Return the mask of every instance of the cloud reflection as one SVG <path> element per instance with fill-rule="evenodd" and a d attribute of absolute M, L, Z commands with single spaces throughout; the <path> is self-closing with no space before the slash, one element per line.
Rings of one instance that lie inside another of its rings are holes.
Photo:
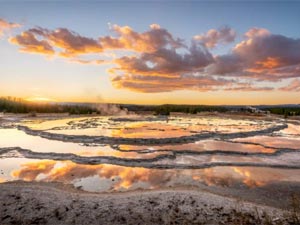
<path fill-rule="evenodd" d="M 127 190 L 132 190 L 142 183 L 144 188 L 149 189 L 172 187 L 173 185 L 177 187 L 184 186 L 198 186 L 202 184 L 209 185 L 227 187 L 237 185 L 241 183 L 248 187 L 258 187 L 266 185 L 273 181 L 288 180 L 290 176 L 295 176 L 288 173 L 284 170 L 265 168 L 255 168 L 251 167 L 247 168 L 235 167 L 218 167 L 199 170 L 165 170 L 125 167 L 105 164 L 101 165 L 89 165 L 77 164 L 70 161 L 64 161 L 60 162 L 56 161 L 45 160 L 43 161 L 26 163 L 22 164 L 20 169 L 14 170 L 11 174 L 13 178 L 28 181 L 36 181 L 74 183 L 89 177 L 98 177 L 111 185 L 109 189 L 114 191 Z M 84 181 L 83 186 L 84 189 Z"/>
<path fill-rule="evenodd" d="M 83 178 L 91 177 L 96 175 L 100 178 L 105 178 L 111 180 L 115 180 L 111 189 L 113 190 L 126 189 L 130 189 L 132 185 L 138 182 L 144 182 L 149 184 L 149 188 L 158 188 L 160 184 L 169 181 L 171 177 L 170 173 L 165 173 L 161 170 L 153 170 L 142 168 L 133 168 L 102 164 L 104 165 L 87 165 L 77 164 L 70 161 L 56 162 L 58 161 L 42 161 L 36 162 L 22 164 L 20 169 L 12 172 L 12 176 L 15 178 L 27 181 L 41 181 L 52 182 L 54 181 L 70 183 L 71 182 Z"/>

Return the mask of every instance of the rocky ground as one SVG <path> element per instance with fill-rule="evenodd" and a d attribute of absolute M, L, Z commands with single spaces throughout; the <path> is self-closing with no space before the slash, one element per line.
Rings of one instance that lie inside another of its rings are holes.
<path fill-rule="evenodd" d="M 13 224 L 110 224 L 116 225 L 120 224 L 229 224 L 300 224 L 296 212 L 290 212 L 280 209 L 248 202 L 241 202 L 236 199 L 222 196 L 203 191 L 174 189 L 170 190 L 138 191 L 123 193 L 105 194 L 89 193 L 74 189 L 70 186 L 54 183 L 36 183 L 15 182 L 11 183 L 5 183 L 0 185 L 0 225 Z"/>

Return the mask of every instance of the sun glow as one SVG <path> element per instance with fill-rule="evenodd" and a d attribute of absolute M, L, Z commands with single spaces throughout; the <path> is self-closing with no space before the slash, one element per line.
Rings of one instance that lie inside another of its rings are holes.
<path fill-rule="evenodd" d="M 25 100 L 31 102 L 56 102 L 56 100 L 54 99 L 49 98 L 45 97 L 28 97 L 30 98 L 26 98 Z"/>

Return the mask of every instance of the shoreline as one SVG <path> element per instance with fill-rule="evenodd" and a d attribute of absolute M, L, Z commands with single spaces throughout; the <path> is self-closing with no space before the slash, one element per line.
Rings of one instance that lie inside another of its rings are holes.
<path fill-rule="evenodd" d="M 237 221 L 244 222 L 248 224 L 256 224 L 260 221 L 262 225 L 265 220 L 270 220 L 275 224 L 280 221 L 284 224 L 289 224 L 285 216 L 290 213 L 285 210 L 251 202 L 243 201 L 237 198 L 223 196 L 199 189 L 178 189 L 138 190 L 128 192 L 116 193 L 92 193 L 79 190 L 69 185 L 58 183 L 44 183 L 16 181 L 0 184 L 0 224 L 93 224 L 171 224 L 175 221 L 180 222 L 177 224 L 236 224 Z"/>

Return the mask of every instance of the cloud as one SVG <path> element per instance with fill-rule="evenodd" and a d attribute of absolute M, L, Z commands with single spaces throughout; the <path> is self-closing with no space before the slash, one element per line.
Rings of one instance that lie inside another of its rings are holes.
<path fill-rule="evenodd" d="M 150 53 L 142 53 L 141 55 L 128 57 L 127 56 L 119 58 L 113 61 L 119 66 L 110 71 L 113 73 L 117 71 L 120 71 L 131 74 L 135 74 L 149 76 L 156 76 L 177 77 L 183 73 L 187 73 L 196 72 L 201 70 L 212 62 L 213 58 L 211 54 L 207 51 L 194 45 L 190 48 L 189 48 L 187 53 L 183 54 L 178 53 L 175 49 L 170 49 L 162 48 L 154 52 Z"/>
<path fill-rule="evenodd" d="M 76 33 L 65 28 L 60 28 L 53 31 L 47 32 L 45 36 L 44 37 L 48 39 L 52 45 L 53 46 L 62 49 L 62 52 L 59 54 L 65 57 L 71 57 L 83 54 L 89 54 L 98 53 L 103 51 L 103 49 L 101 45 L 98 41 L 91 38 L 83 37 Z"/>
<path fill-rule="evenodd" d="M 20 27 L 21 25 L 16 23 L 12 23 L 0 18 L 0 37 L 4 35 L 4 32 L 11 30 L 11 29 Z"/>
<path fill-rule="evenodd" d="M 157 51 L 163 47 L 175 49 L 178 48 L 183 47 L 182 40 L 174 38 L 167 30 L 162 28 L 157 24 L 152 24 L 147 32 L 140 33 L 136 32 L 128 26 L 123 26 L 113 25 L 111 30 L 117 37 L 110 36 L 106 36 L 95 39 L 82 36 L 71 30 L 64 28 L 60 28 L 53 30 L 37 27 L 29 29 L 9 40 L 13 44 L 19 45 L 22 52 L 55 55 L 67 58 L 71 58 L 73 62 L 77 62 L 83 64 L 95 64 L 102 63 L 103 60 L 90 60 L 82 59 L 80 60 L 76 59 L 77 56 L 89 54 L 107 54 L 103 51 L 116 50 L 122 50 L 140 52 L 144 53 Z"/>
<path fill-rule="evenodd" d="M 294 80 L 290 82 L 290 84 L 286 86 L 279 89 L 279 90 L 286 91 L 300 92 L 300 80 L 298 79 L 294 79 Z"/>
<path fill-rule="evenodd" d="M 254 68 L 259 69 L 269 69 L 292 65 L 300 63 L 300 39 L 296 39 L 285 37 L 286 36 L 272 34 L 268 31 L 264 29 L 252 28 L 245 35 L 247 39 L 236 45 L 233 51 L 233 53 L 237 55 L 244 61 Z"/>
<path fill-rule="evenodd" d="M 61 28 L 54 30 L 50 30 L 38 27 L 36 28 L 30 29 L 15 37 L 10 39 L 10 42 L 20 46 L 20 50 L 23 51 L 32 53 L 47 54 L 52 55 L 57 54 L 63 57 L 71 58 L 77 56 L 77 55 L 98 53 L 103 51 L 102 47 L 99 42 L 91 38 L 84 37 L 76 33 L 65 28 Z M 58 48 L 60 50 L 54 50 Z"/>
<path fill-rule="evenodd" d="M 268 30 L 259 28 L 252 28 L 244 35 L 246 39 L 242 41 L 235 46 L 231 53 L 215 57 L 215 62 L 208 67 L 206 71 L 210 74 L 219 75 L 228 75 L 247 78 L 252 78 L 258 80 L 265 80 L 274 81 L 299 76 L 300 54 L 300 39 L 289 38 L 281 35 L 272 34 Z"/>
<path fill-rule="evenodd" d="M 213 55 L 211 49 L 219 45 L 234 42 L 237 34 L 231 27 L 222 27 L 218 29 L 212 29 L 204 34 L 194 36 L 189 42 L 174 36 L 166 29 L 157 24 L 151 24 L 149 29 L 139 33 L 129 26 L 120 26 L 115 24 L 110 26 L 111 35 L 102 36 L 94 38 L 83 36 L 66 28 L 59 28 L 54 30 L 38 27 L 29 29 L 9 39 L 10 43 L 18 45 L 21 52 L 44 54 L 42 55 L 63 57 L 68 61 L 85 65 L 94 64 L 92 65 L 110 64 L 108 71 L 112 83 L 115 88 L 148 93 L 181 90 L 213 91 L 217 90 L 234 91 L 271 91 L 275 88 L 260 85 L 261 82 L 279 82 L 285 79 L 300 77 L 300 39 L 290 38 L 282 35 L 274 34 L 264 28 L 251 28 L 243 35 L 243 40 L 236 44 L 226 55 Z M 0 20 L 0 26 L 14 27 L 18 25 Z M 290 87 L 283 87 L 282 90 L 292 91 Z"/>
<path fill-rule="evenodd" d="M 92 59 L 88 60 L 76 58 L 72 58 L 68 61 L 70 62 L 82 64 L 87 65 L 87 64 L 98 65 L 109 63 L 109 61 L 103 60 L 94 60 Z"/>
<path fill-rule="evenodd" d="M 113 49 L 130 50 L 143 53 L 156 51 L 162 48 L 169 47 L 174 49 L 179 48 L 184 46 L 181 39 L 175 38 L 167 30 L 162 28 L 157 24 L 150 25 L 150 30 L 142 33 L 138 33 L 128 26 L 124 26 L 114 25 L 111 27 L 111 31 L 116 34 L 117 37 L 107 36 L 98 38 L 101 43 L 105 49 Z"/>
<path fill-rule="evenodd" d="M 275 89 L 272 87 L 267 87 L 253 86 L 253 84 L 247 83 L 233 83 L 230 87 L 226 87 L 222 90 L 227 91 L 240 91 L 244 92 L 255 91 L 271 91 Z"/>
<path fill-rule="evenodd" d="M 49 55 L 54 55 L 55 53 L 54 49 L 53 48 L 49 43 L 48 41 L 44 40 L 38 40 L 36 36 L 31 32 L 27 31 L 25 31 L 18 35 L 9 39 L 9 42 L 13 44 L 21 46 L 20 47 L 20 51 L 22 52 L 33 53 Z"/>
<path fill-rule="evenodd" d="M 234 74 L 238 71 L 242 71 L 243 67 L 243 63 L 241 59 L 236 55 L 232 54 L 227 54 L 229 55 L 224 55 L 218 56 L 218 55 L 214 57 L 214 62 L 207 66 L 205 69 L 206 72 L 211 75 L 229 75 L 231 74 L 236 75 Z"/>
<path fill-rule="evenodd" d="M 212 77 L 208 77 L 198 76 L 198 73 L 213 61 L 213 56 L 204 48 L 194 45 L 189 48 L 185 49 L 186 53 L 181 53 L 173 49 L 162 48 L 150 53 L 143 53 L 137 56 L 126 56 L 115 60 L 116 67 L 110 69 L 109 72 L 112 76 L 111 80 L 115 88 L 125 88 L 133 91 L 144 92 L 168 92 L 176 90 L 193 89 L 193 90 L 204 91 L 213 90 L 215 87 L 225 83 L 224 79 L 217 80 Z"/>
<path fill-rule="evenodd" d="M 222 26 L 219 30 L 213 29 L 209 30 L 206 34 L 203 34 L 194 36 L 194 40 L 196 40 L 203 44 L 204 46 L 208 48 L 212 48 L 216 47 L 217 44 L 222 43 L 220 44 L 225 44 L 230 43 L 234 41 L 236 37 L 236 33 L 232 28 L 225 26 L 223 28 Z"/>
<path fill-rule="evenodd" d="M 274 87 L 260 86 L 259 81 L 277 82 L 283 79 L 300 76 L 300 39 L 296 39 L 274 34 L 265 29 L 259 28 L 253 28 L 246 32 L 243 40 L 234 47 L 231 52 L 225 55 L 215 55 L 214 57 L 206 47 L 210 48 L 214 47 L 217 43 L 229 42 L 234 40 L 235 36 L 233 31 L 227 27 L 215 32 L 207 32 L 208 35 L 195 41 L 192 41 L 190 47 L 183 47 L 185 51 L 179 51 L 173 48 L 167 48 L 161 44 L 159 49 L 154 51 L 144 52 L 138 55 L 121 57 L 113 61 L 117 66 L 108 71 L 113 75 L 111 80 L 115 88 L 125 88 L 133 91 L 144 92 L 162 92 L 185 89 L 203 91 L 219 90 L 232 91 L 273 91 Z M 205 77 L 205 81 L 214 81 L 217 85 L 206 85 L 202 78 Z M 198 40 L 206 44 L 202 47 L 197 47 Z M 239 83 L 240 78 L 246 80 L 246 83 Z M 223 82 L 230 78 L 231 82 Z M 215 79 L 216 76 L 224 78 Z M 219 81 L 223 79 L 222 85 Z"/>
<path fill-rule="evenodd" d="M 133 91 L 146 93 L 169 92 L 177 90 L 186 90 L 186 89 L 190 90 L 203 91 L 201 92 L 216 90 L 230 83 L 231 81 L 223 79 L 216 79 L 212 77 L 207 77 L 199 76 L 201 77 L 190 75 L 185 75 L 177 77 L 152 76 L 142 76 L 136 75 L 127 74 L 115 77 L 110 80 L 116 89 L 124 88 Z"/>

